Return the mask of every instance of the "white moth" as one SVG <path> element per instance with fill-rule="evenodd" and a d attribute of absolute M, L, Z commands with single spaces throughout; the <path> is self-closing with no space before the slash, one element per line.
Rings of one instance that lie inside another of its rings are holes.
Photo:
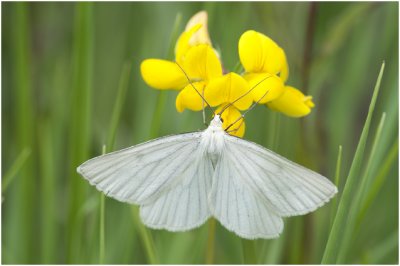
<path fill-rule="evenodd" d="M 337 193 L 337 188 L 325 177 L 288 160 L 257 144 L 232 136 L 225 132 L 219 115 L 215 115 L 208 128 L 203 131 L 163 137 L 128 148 L 91 159 L 81 165 L 77 169 L 80 174 L 99 190 L 107 195 L 120 201 L 140 205 L 140 216 L 145 225 L 151 228 L 173 231 L 186 231 L 200 226 L 211 216 L 215 217 L 225 228 L 246 239 L 265 238 L 277 238 L 283 229 L 283 217 L 306 214 L 313 211 L 327 202 Z"/>

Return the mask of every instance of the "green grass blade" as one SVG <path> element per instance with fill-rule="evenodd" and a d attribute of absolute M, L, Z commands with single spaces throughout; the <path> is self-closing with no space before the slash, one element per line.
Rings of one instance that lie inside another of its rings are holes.
<path fill-rule="evenodd" d="M 337 160 L 336 167 L 334 183 L 339 190 L 340 180 L 341 165 L 342 159 L 342 147 L 340 144 L 339 147 Z M 335 196 L 332 201 L 331 222 L 331 226 L 332 226 L 337 209 L 337 204 L 339 195 Z"/>
<path fill-rule="evenodd" d="M 398 230 L 396 230 L 388 235 L 384 240 L 379 243 L 373 248 L 369 250 L 368 251 L 366 255 L 368 259 L 368 264 L 388 264 L 384 260 L 390 253 L 394 253 L 399 250 L 398 249 L 398 237 L 399 233 Z"/>
<path fill-rule="evenodd" d="M 39 145 L 41 152 L 39 153 L 40 165 L 40 198 L 41 202 L 40 211 L 41 233 L 40 235 L 41 239 L 40 243 L 41 251 L 41 262 L 47 264 L 55 263 L 55 257 L 57 238 L 57 200 L 59 191 L 57 186 L 58 182 L 57 178 L 55 178 L 56 174 L 55 152 L 54 145 L 54 132 L 52 127 L 48 121 L 43 121 L 39 129 L 39 134 L 41 137 L 39 140 Z"/>
<path fill-rule="evenodd" d="M 31 150 L 29 148 L 25 148 L 19 155 L 10 168 L 4 175 L 2 179 L 2 194 L 4 194 L 8 187 L 12 182 L 24 165 L 24 164 L 30 155 L 31 154 Z"/>
<path fill-rule="evenodd" d="M 282 253 L 284 249 L 285 244 L 286 234 L 282 234 L 278 239 L 272 240 L 264 240 L 269 242 L 270 243 L 265 250 L 265 253 L 263 252 L 259 254 L 265 254 L 264 259 L 260 264 L 280 264 L 281 262 Z"/>
<path fill-rule="evenodd" d="M 210 218 L 208 222 L 208 235 L 206 251 L 206 259 L 205 263 L 208 264 L 213 264 L 214 260 L 215 252 L 214 247 L 215 249 L 215 238 L 216 222 L 215 218 Z"/>
<path fill-rule="evenodd" d="M 105 195 L 102 193 L 100 193 L 100 206 L 99 225 L 99 264 L 104 264 L 105 252 Z M 107 145 L 103 145 L 102 151 L 102 155 L 106 154 Z"/>
<path fill-rule="evenodd" d="M 68 240 L 67 253 L 67 263 L 81 263 L 87 260 L 87 253 L 82 246 L 83 242 L 82 238 L 85 224 L 80 222 L 77 212 L 83 204 L 85 200 L 85 194 L 88 188 L 87 184 L 82 177 L 77 174 L 75 169 L 83 162 L 88 159 L 89 155 L 91 120 L 91 103 L 92 85 L 93 63 L 94 41 L 93 10 L 93 4 L 88 2 L 83 2 L 79 3 L 75 3 L 75 10 L 74 33 L 73 39 L 74 43 L 73 50 L 73 80 L 72 97 L 71 102 L 73 106 L 71 112 L 70 141 L 71 145 L 70 156 L 70 167 L 71 171 L 69 193 L 70 198 L 68 227 L 67 236 Z"/>
<path fill-rule="evenodd" d="M 181 13 L 177 13 L 170 37 L 170 41 L 169 46 L 167 52 L 167 59 L 169 60 L 173 60 L 174 54 L 175 44 L 177 40 L 180 33 L 180 28 L 182 21 L 182 15 Z"/>
<path fill-rule="evenodd" d="M 255 248 L 255 241 L 253 240 L 241 239 L 242 246 L 243 252 L 243 256 L 244 264 L 257 264 L 257 260 Z"/>
<path fill-rule="evenodd" d="M 25 222 L 35 220 L 35 192 L 38 188 L 32 174 L 36 169 L 35 159 L 37 154 L 34 148 L 35 129 L 34 128 L 35 114 L 36 112 L 34 102 L 32 68 L 31 51 L 32 37 L 30 3 L 17 2 L 13 5 L 11 11 L 11 21 L 13 29 L 10 34 L 10 54 L 12 63 L 11 67 L 12 71 L 12 82 L 14 94 L 13 110 L 15 122 L 15 126 L 11 125 L 15 136 L 15 145 L 18 152 L 28 147 L 32 149 L 32 160 L 27 160 L 24 167 L 18 175 L 22 178 L 15 178 L 13 185 L 13 194 L 8 195 L 10 196 L 9 206 L 15 210 L 8 215 L 7 220 L 10 225 L 4 235 L 5 240 L 11 253 L 10 256 L 16 259 L 12 262 L 19 264 L 34 263 L 38 263 L 38 258 L 37 254 L 39 245 L 31 246 L 35 239 L 34 235 L 35 231 L 32 225 Z"/>
<path fill-rule="evenodd" d="M 269 146 L 271 150 L 276 151 L 279 143 L 280 130 L 281 122 L 281 116 L 277 111 L 276 113 L 275 111 L 271 113 L 270 127 L 271 132 L 269 135 L 268 144 L 268 148 Z"/>
<path fill-rule="evenodd" d="M 329 236 L 322 260 L 322 264 L 332 264 L 336 262 L 342 240 L 347 223 L 347 217 L 353 201 L 353 194 L 357 189 L 357 177 L 359 177 L 361 173 L 361 166 L 363 159 L 365 147 L 374 110 L 376 101 L 378 95 L 385 64 L 383 62 L 374 90 L 367 117 L 357 148 L 346 182 L 341 199 L 338 206 L 338 210 Z"/>
<path fill-rule="evenodd" d="M 386 114 L 385 112 L 384 112 L 379 123 L 373 142 L 372 147 L 369 158 L 366 165 L 366 168 L 363 175 L 364 176 L 363 180 L 364 184 L 363 182 L 364 187 L 361 188 L 361 193 L 362 193 L 360 202 L 364 202 L 365 198 L 365 193 L 369 188 L 372 181 L 371 178 L 372 180 L 371 170 L 373 163 L 374 160 L 377 160 L 376 155 L 377 150 L 382 136 L 382 131 L 385 124 Z"/>
<path fill-rule="evenodd" d="M 163 91 L 158 91 L 157 99 L 156 108 L 153 115 L 153 118 L 150 131 L 150 139 L 158 137 L 158 135 L 160 130 L 162 118 L 163 113 L 165 109 L 165 105 L 167 100 L 167 92 Z M 169 46 L 167 50 L 167 59 L 169 60 L 173 60 L 175 43 L 178 37 L 180 24 L 181 24 L 182 16 L 179 12 L 176 16 L 174 24 L 173 29 L 170 36 L 170 42 Z"/>
<path fill-rule="evenodd" d="M 143 224 L 140 219 L 137 208 L 133 208 L 133 215 L 135 224 L 138 228 L 140 236 L 146 250 L 147 255 L 149 263 L 154 264 L 158 261 L 155 250 L 155 248 L 151 233 Z M 166 92 L 160 91 L 157 97 L 156 109 L 154 112 L 150 132 L 150 138 L 158 137 L 161 125 L 162 117 L 163 112 L 165 108 L 166 98 Z M 179 28 L 181 21 L 181 15 L 178 13 L 176 17 L 173 29 L 171 33 L 170 41 L 170 45 L 167 54 L 168 59 L 173 57 L 173 48 L 178 35 Z"/>
<path fill-rule="evenodd" d="M 359 211 L 360 204 L 363 202 L 363 198 L 367 189 L 367 185 L 368 179 L 367 181 L 369 170 L 370 172 L 370 167 L 372 160 L 376 160 L 375 155 L 377 146 L 379 142 L 386 115 L 384 112 L 383 114 L 378 127 L 377 132 L 374 139 L 372 148 L 368 162 L 366 170 L 361 177 L 361 183 L 359 189 L 354 197 L 353 203 L 350 210 L 347 220 L 348 221 L 345 229 L 345 233 L 342 241 L 337 262 L 342 264 L 346 259 L 347 252 L 351 244 L 352 237 L 355 233 L 356 227 L 356 221 L 357 221 L 356 217 Z"/>
<path fill-rule="evenodd" d="M 374 201 L 385 181 L 388 176 L 388 174 L 393 165 L 396 161 L 398 155 L 399 147 L 398 140 L 397 138 L 389 151 L 387 156 L 383 159 L 383 164 L 376 176 L 367 193 L 366 198 L 358 214 L 357 221 L 357 225 L 359 226 L 368 210 Z"/>
<path fill-rule="evenodd" d="M 121 113 L 126 96 L 127 91 L 131 72 L 131 63 L 126 63 L 123 67 L 122 72 L 120 78 L 117 97 L 115 102 L 111 120 L 108 133 L 107 142 L 107 148 L 106 152 L 112 151 L 114 146 L 115 138 L 118 125 L 120 119 Z"/>
<path fill-rule="evenodd" d="M 123 69 L 120 78 L 117 95 L 113 110 L 108 133 L 107 138 L 107 145 L 104 145 L 102 154 L 106 153 L 113 150 L 117 130 L 120 119 L 121 113 L 126 96 L 127 90 L 128 88 L 131 69 L 131 65 L 127 62 L 123 67 Z M 99 247 L 99 264 L 104 264 L 105 254 L 105 197 L 103 193 L 101 193 L 100 198 L 100 218 Z"/>
<path fill-rule="evenodd" d="M 100 195 L 100 209 L 99 236 L 99 264 L 104 264 L 105 258 L 105 196 L 102 192 Z"/>
<path fill-rule="evenodd" d="M 149 230 L 147 229 L 141 221 L 139 215 L 139 208 L 135 206 L 132 206 L 132 212 L 134 223 L 138 230 L 140 237 L 145 249 L 149 265 L 150 264 L 159 264 L 158 260 L 156 256 L 155 247 L 154 242 Z"/>

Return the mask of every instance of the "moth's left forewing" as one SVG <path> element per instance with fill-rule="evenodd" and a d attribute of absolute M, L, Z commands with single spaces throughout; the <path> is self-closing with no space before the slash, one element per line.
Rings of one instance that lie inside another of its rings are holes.
<path fill-rule="evenodd" d="M 314 210 L 328 202 L 337 192 L 336 186 L 329 180 L 325 177 L 315 172 L 293 162 L 255 143 L 230 136 L 226 136 L 226 151 L 231 154 L 231 163 L 236 165 L 243 171 L 242 181 L 255 193 L 264 199 L 281 216 L 290 216 L 306 214 Z"/>
<path fill-rule="evenodd" d="M 78 172 L 87 180 L 99 190 L 120 201 L 139 204 L 142 221 L 149 227 L 159 229 L 166 229 L 170 231 L 185 231 L 199 226 L 205 222 L 210 215 L 207 199 L 207 193 L 210 189 L 213 170 L 211 162 L 205 155 L 201 143 L 202 132 L 196 132 L 164 137 L 144 143 L 119 151 L 107 154 L 90 160 L 78 167 Z"/>

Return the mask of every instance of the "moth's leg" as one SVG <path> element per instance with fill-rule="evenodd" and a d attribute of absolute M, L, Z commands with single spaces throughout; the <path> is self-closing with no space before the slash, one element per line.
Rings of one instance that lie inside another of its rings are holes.
<path fill-rule="evenodd" d="M 202 111 L 203 119 L 203 123 L 207 128 L 208 126 L 207 122 L 206 124 L 205 109 L 204 94 L 204 88 L 203 86 L 202 93 L 202 97 L 203 95 L 202 100 Z"/>
<path fill-rule="evenodd" d="M 238 127 L 234 129 L 226 131 L 228 133 L 237 132 L 241 127 L 244 121 L 244 119 L 242 119 Z"/>

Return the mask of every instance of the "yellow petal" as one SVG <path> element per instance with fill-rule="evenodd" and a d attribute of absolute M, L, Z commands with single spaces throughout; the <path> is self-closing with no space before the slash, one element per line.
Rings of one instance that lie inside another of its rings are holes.
<path fill-rule="evenodd" d="M 223 121 L 223 128 L 226 129 L 240 117 L 241 117 L 241 114 L 238 109 L 237 109 L 233 106 L 229 106 L 231 107 L 226 108 L 222 114 L 221 117 Z M 243 119 L 240 119 L 240 120 L 230 127 L 227 132 L 231 135 L 239 137 L 243 137 L 245 132 L 245 123 Z M 216 110 L 216 114 L 222 111 L 226 104 L 224 104 Z"/>
<path fill-rule="evenodd" d="M 181 34 L 178 39 L 175 48 L 175 55 L 176 59 L 174 60 L 180 64 L 182 64 L 184 60 L 186 52 L 191 48 L 190 41 L 191 37 L 203 26 L 199 23 L 192 27 Z"/>
<path fill-rule="evenodd" d="M 253 98 L 254 102 L 259 102 L 261 104 L 269 102 L 281 96 L 284 91 L 284 85 L 282 79 L 274 75 L 266 74 L 266 73 L 260 74 L 246 74 L 242 77 L 249 83 L 249 87 L 252 88 L 251 94 Z"/>
<path fill-rule="evenodd" d="M 283 75 L 287 75 L 288 72 L 287 69 L 285 54 L 282 48 L 281 48 L 271 39 L 263 34 L 257 32 L 252 30 L 249 30 L 242 34 L 239 40 L 239 54 L 240 60 L 247 73 L 248 72 L 256 72 L 254 73 L 266 72 L 272 74 L 276 74 L 287 71 Z"/>
<path fill-rule="evenodd" d="M 178 112 L 182 112 L 186 109 L 189 109 L 195 111 L 199 111 L 203 109 L 206 105 L 205 102 L 203 106 L 203 101 L 199 94 L 196 91 L 192 86 L 192 85 L 196 88 L 199 93 L 203 94 L 204 92 L 205 82 L 195 82 L 187 85 L 178 95 L 176 99 L 176 108 Z"/>
<path fill-rule="evenodd" d="M 141 74 L 145 82 L 151 87 L 158 89 L 182 89 L 188 82 L 186 77 L 180 68 L 173 62 L 165 60 L 157 59 L 147 59 L 141 62 Z"/>
<path fill-rule="evenodd" d="M 273 110 L 281 112 L 288 116 L 295 117 L 300 117 L 308 115 L 311 111 L 314 106 L 311 96 L 306 96 L 300 91 L 294 87 L 286 86 L 284 92 L 282 96 L 271 102 L 267 103 L 267 106 Z"/>
<path fill-rule="evenodd" d="M 251 93 L 246 94 L 250 89 L 248 84 L 242 77 L 235 73 L 232 72 L 221 77 L 211 80 L 207 87 L 205 91 L 205 97 L 211 106 L 217 106 L 223 103 L 233 103 L 234 101 L 234 106 L 240 110 L 244 110 L 249 108 L 253 101 L 253 98 Z"/>
<path fill-rule="evenodd" d="M 214 51 L 210 46 L 205 44 L 201 44 L 190 48 L 186 54 L 184 64 L 184 68 L 187 72 L 188 76 L 192 79 L 210 80 L 218 77 L 222 76 L 222 67 L 220 62 L 217 56 Z"/>
<path fill-rule="evenodd" d="M 194 46 L 200 44 L 207 44 L 211 46 L 212 44 L 209 36 L 208 29 L 208 15 L 206 11 L 200 11 L 191 17 L 186 26 L 185 31 L 190 31 L 190 29 L 198 24 L 201 24 L 202 26 L 198 31 L 193 34 L 189 40 L 189 45 Z"/>

